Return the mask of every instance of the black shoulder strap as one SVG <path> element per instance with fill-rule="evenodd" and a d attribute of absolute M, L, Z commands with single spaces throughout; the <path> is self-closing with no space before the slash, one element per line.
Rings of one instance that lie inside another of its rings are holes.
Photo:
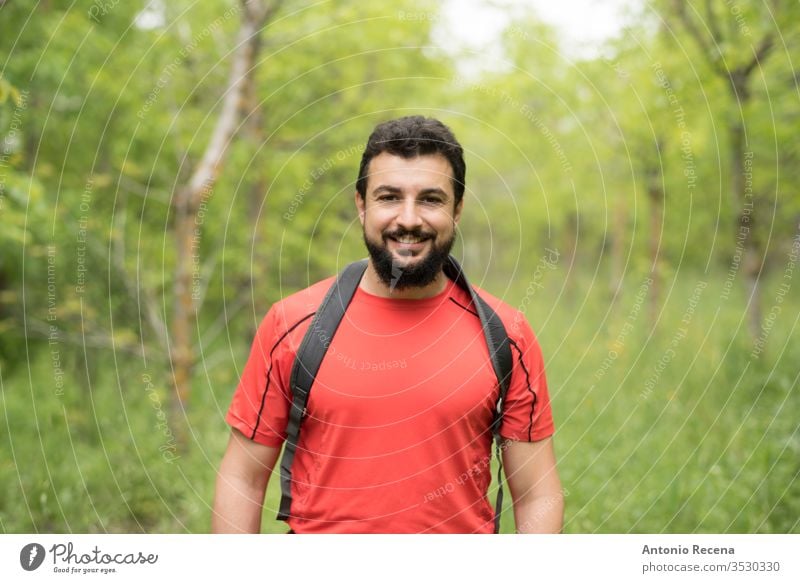
<path fill-rule="evenodd" d="M 299 439 L 300 427 L 305 413 L 311 387 L 332 339 L 359 284 L 369 261 L 365 259 L 347 266 L 332 285 L 314 316 L 297 352 L 290 378 L 290 386 L 293 397 L 287 427 L 287 435 L 280 467 L 280 473 L 282 497 L 277 518 L 284 521 L 290 516 L 291 502 L 291 469 Z"/>
<path fill-rule="evenodd" d="M 499 383 L 500 391 L 498 402 L 497 413 L 500 414 L 508 389 L 512 368 L 512 357 L 508 335 L 502 320 L 468 282 L 460 266 L 451 255 L 444 267 L 445 274 L 469 293 L 480 319 L 488 348 L 492 365 Z M 493 432 L 499 429 L 500 418 L 497 414 L 492 427 Z"/>
<path fill-rule="evenodd" d="M 460 266 L 451 255 L 444 267 L 445 274 L 456 282 L 459 286 L 468 291 L 480 319 L 489 352 L 491 362 L 498 380 L 499 394 L 491 429 L 495 443 L 495 450 L 498 463 L 497 486 L 497 494 L 495 508 L 494 533 L 499 533 L 502 508 L 503 503 L 502 458 L 503 440 L 499 433 L 502 422 L 505 400 L 510 382 L 513 363 L 508 335 L 502 320 L 468 282 Z"/>
<path fill-rule="evenodd" d="M 289 517 L 291 505 L 291 468 L 299 439 L 300 428 L 306 408 L 311 387 L 330 343 L 358 286 L 367 265 L 366 259 L 347 266 L 334 283 L 314 316 L 297 353 L 290 378 L 293 400 L 288 422 L 285 447 L 280 466 L 281 487 L 282 493 L 278 519 L 285 520 Z M 478 294 L 468 282 L 458 263 L 451 255 L 445 263 L 444 271 L 447 276 L 469 293 L 481 322 L 492 365 L 498 380 L 499 395 L 491 430 L 495 438 L 496 452 L 500 466 L 498 472 L 498 491 L 495 512 L 495 532 L 499 532 L 503 496 L 502 479 L 501 438 L 499 434 L 504 402 L 510 381 L 512 366 L 512 357 L 507 332 L 499 316 Z"/>

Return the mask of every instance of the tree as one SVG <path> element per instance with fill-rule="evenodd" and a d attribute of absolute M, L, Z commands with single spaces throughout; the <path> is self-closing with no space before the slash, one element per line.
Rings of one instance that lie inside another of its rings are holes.
<path fill-rule="evenodd" d="M 279 0 L 269 2 L 257 2 L 253 0 L 241 0 L 241 25 L 231 57 L 231 71 L 215 126 L 201 158 L 195 167 L 187 183 L 178 189 L 172 201 L 175 217 L 174 233 L 176 249 L 176 273 L 173 285 L 174 304 L 171 331 L 171 358 L 175 391 L 173 403 L 173 415 L 175 419 L 184 412 L 189 398 L 195 354 L 192 338 L 192 322 L 202 304 L 201 297 L 192 290 L 192 266 L 198 214 L 204 199 L 209 196 L 217 181 L 225 160 L 226 153 L 240 122 L 243 104 L 247 103 L 247 96 L 252 94 L 253 77 L 262 44 L 260 38 L 263 29 L 280 4 Z"/>
<path fill-rule="evenodd" d="M 726 85 L 731 106 L 727 120 L 728 157 L 730 189 L 735 216 L 735 261 L 740 262 L 748 295 L 748 327 L 754 339 L 758 334 L 762 323 L 760 281 L 765 268 L 766 250 L 764 210 L 770 206 L 768 193 L 753 182 L 754 134 L 763 131 L 765 126 L 759 119 L 765 112 L 752 107 L 756 81 L 761 80 L 766 86 L 764 74 L 768 61 L 779 58 L 776 54 L 782 48 L 787 51 L 786 39 L 796 42 L 797 25 L 800 9 L 796 2 L 777 0 L 740 5 L 709 0 L 701 6 L 682 0 L 670 0 L 664 7 L 665 18 L 687 33 L 709 70 Z"/>

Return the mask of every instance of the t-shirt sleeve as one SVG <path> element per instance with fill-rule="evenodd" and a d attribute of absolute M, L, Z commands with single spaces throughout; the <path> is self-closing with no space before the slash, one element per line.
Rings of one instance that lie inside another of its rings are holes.
<path fill-rule="evenodd" d="M 226 422 L 251 440 L 267 446 L 279 447 L 285 439 L 288 416 L 291 401 L 286 372 L 286 351 L 284 346 L 287 334 L 280 330 L 278 318 L 274 306 L 267 314 L 261 323 L 253 341 L 250 353 L 226 416 Z"/>
<path fill-rule="evenodd" d="M 523 323 L 519 328 L 519 332 L 511 341 L 511 349 L 513 364 L 511 380 L 506 399 L 500 435 L 508 439 L 529 442 L 545 439 L 555 433 L 542 354 L 539 344 L 529 325 L 523 319 Z"/>

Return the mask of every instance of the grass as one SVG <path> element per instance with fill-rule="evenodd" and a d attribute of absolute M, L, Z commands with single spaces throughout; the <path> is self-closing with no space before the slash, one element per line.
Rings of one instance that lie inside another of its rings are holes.
<path fill-rule="evenodd" d="M 567 491 L 566 532 L 797 532 L 800 513 L 800 455 L 798 372 L 797 305 L 783 307 L 783 319 L 769 331 L 767 351 L 757 355 L 744 328 L 743 297 L 720 298 L 721 282 L 712 278 L 686 277 L 671 284 L 656 326 L 650 322 L 645 300 L 637 311 L 638 285 L 628 285 L 610 313 L 581 315 L 564 299 L 562 309 L 542 306 L 542 313 L 529 319 L 547 323 L 538 333 L 545 353 L 557 428 L 556 445 L 562 482 Z M 600 305 L 606 289 L 580 288 L 589 305 Z"/>
<path fill-rule="evenodd" d="M 524 276 L 504 297 L 511 305 L 524 305 L 543 346 L 557 427 L 556 444 L 560 473 L 566 493 L 565 532 L 800 532 L 800 449 L 798 376 L 800 352 L 797 330 L 799 306 L 787 297 L 762 354 L 754 355 L 752 341 L 744 329 L 744 298 L 735 293 L 723 299 L 721 278 L 682 275 L 666 285 L 656 326 L 652 326 L 647 297 L 641 298 L 642 279 L 629 281 L 610 309 L 607 289 L 587 279 L 564 283 L 563 274 L 554 271 L 532 297 L 527 297 Z M 0 529 L 4 532 L 208 532 L 215 471 L 228 437 L 223 417 L 235 383 L 234 366 L 227 360 L 208 371 L 199 366 L 188 421 L 190 446 L 173 462 L 163 456 L 170 439 L 159 427 L 159 409 L 168 402 L 165 385 L 154 380 L 149 392 L 139 370 L 96 363 L 91 379 L 81 367 L 68 371 L 63 395 L 56 394 L 49 352 L 45 350 L 9 376 L 0 368 L 3 410 L 0 465 Z M 262 531 L 285 532 L 286 525 L 273 520 L 279 497 L 277 478 L 270 481 Z M 773 286 L 765 285 L 765 316 L 774 304 Z M 503 531 L 514 530 L 510 507 L 503 518 Z M 248 347 L 236 347 L 240 365 Z M 700 280 L 707 285 L 696 295 Z"/>

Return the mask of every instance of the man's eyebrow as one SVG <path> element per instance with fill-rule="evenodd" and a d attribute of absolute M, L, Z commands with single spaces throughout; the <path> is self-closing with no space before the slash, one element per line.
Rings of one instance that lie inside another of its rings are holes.
<path fill-rule="evenodd" d="M 427 188 L 420 191 L 419 194 L 420 196 L 429 195 L 438 195 L 447 198 L 447 193 L 443 189 L 436 187 L 430 187 L 432 188 Z"/>
<path fill-rule="evenodd" d="M 384 193 L 395 194 L 402 194 L 402 189 L 398 187 L 390 185 L 383 184 L 376 187 L 372 192 L 373 196 Z M 448 198 L 447 192 L 438 187 L 430 187 L 419 191 L 418 196 L 425 196 L 436 195 L 444 198 Z"/>
<path fill-rule="evenodd" d="M 380 185 L 374 189 L 373 193 L 383 192 L 396 193 L 400 193 L 401 189 L 397 187 L 389 185 Z"/>

